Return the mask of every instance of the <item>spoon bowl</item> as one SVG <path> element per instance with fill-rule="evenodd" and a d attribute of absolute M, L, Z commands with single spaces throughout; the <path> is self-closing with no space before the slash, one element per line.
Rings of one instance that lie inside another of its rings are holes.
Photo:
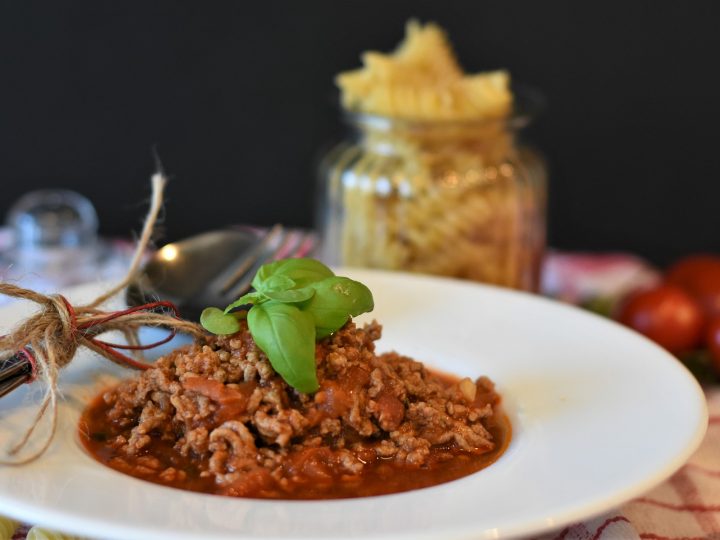
<path fill-rule="evenodd" d="M 178 242 L 165 245 L 152 256 L 137 279 L 127 288 L 126 301 L 130 307 L 158 300 L 166 300 L 175 304 L 184 318 L 198 321 L 201 311 L 207 307 L 219 307 L 223 308 L 249 289 L 252 278 L 261 265 L 282 258 L 307 256 L 316 247 L 313 233 L 297 230 L 287 230 L 277 225 L 268 230 L 246 228 L 209 231 Z"/>
<path fill-rule="evenodd" d="M 156 252 L 148 262 L 136 281 L 129 286 L 126 293 L 126 300 L 129 306 L 134 306 L 157 300 L 168 300 L 176 305 L 184 318 L 197 319 L 203 308 L 215 302 L 203 306 L 195 305 L 193 299 L 201 295 L 202 291 L 212 279 L 229 267 L 238 257 L 246 255 L 258 242 L 258 235 L 249 231 L 228 229 L 203 233 L 175 243 L 167 244 Z M 217 299 L 219 304 L 223 299 Z"/>

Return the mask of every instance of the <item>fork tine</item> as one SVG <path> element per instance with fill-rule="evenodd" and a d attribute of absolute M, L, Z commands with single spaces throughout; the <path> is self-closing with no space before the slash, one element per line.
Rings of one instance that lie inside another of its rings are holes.
<path fill-rule="evenodd" d="M 317 243 L 318 239 L 315 233 L 311 232 L 305 232 L 301 237 L 296 252 L 293 256 L 298 257 L 307 257 L 313 255 L 317 247 Z"/>
<path fill-rule="evenodd" d="M 186 312 L 200 306 L 219 306 L 227 295 L 224 291 L 231 289 L 238 280 L 242 280 L 259 259 L 264 259 L 267 245 L 275 242 L 278 236 L 283 234 L 283 228 L 279 224 L 274 226 L 261 237 L 257 241 L 250 249 L 243 253 L 230 265 L 222 272 L 216 276 L 200 291 L 194 296 L 186 301 L 184 305 Z"/>
<path fill-rule="evenodd" d="M 279 246 L 277 252 L 273 255 L 273 260 L 277 260 L 289 258 L 301 257 L 305 257 L 311 254 L 314 249 L 316 237 L 314 233 L 308 231 L 297 229 L 292 229 L 287 232 L 287 238 L 283 245 Z"/>
<path fill-rule="evenodd" d="M 237 285 L 227 292 L 228 303 L 233 301 L 243 294 L 250 288 L 252 279 L 259 268 L 266 263 L 275 260 L 297 257 L 304 257 L 311 253 L 315 245 L 315 236 L 313 232 L 293 231 L 288 231 L 282 242 L 265 258 L 258 259 L 256 263 L 245 276 L 243 280 L 237 283 Z"/>
<path fill-rule="evenodd" d="M 277 249 L 272 256 L 272 260 L 279 260 L 290 257 L 295 252 L 298 241 L 298 235 L 296 231 L 291 230 L 287 231 L 282 243 L 278 245 Z"/>
<path fill-rule="evenodd" d="M 275 245 L 268 245 L 260 257 L 256 258 L 253 264 L 242 277 L 242 279 L 235 281 L 233 287 L 223 291 L 226 300 L 233 301 L 250 289 L 252 280 L 259 269 L 262 265 L 283 258 L 278 255 L 287 253 L 287 246 L 290 239 L 290 235 L 287 231 L 283 231 L 283 235 Z"/>
<path fill-rule="evenodd" d="M 279 237 L 281 246 L 284 242 L 285 232 L 281 224 L 276 224 L 267 233 L 249 255 L 236 266 L 231 275 L 222 281 L 219 291 L 221 295 L 227 295 L 228 291 L 232 289 L 234 285 L 245 277 L 257 266 L 261 265 L 269 259 L 268 253 L 273 253 L 278 250 L 272 246 Z"/>

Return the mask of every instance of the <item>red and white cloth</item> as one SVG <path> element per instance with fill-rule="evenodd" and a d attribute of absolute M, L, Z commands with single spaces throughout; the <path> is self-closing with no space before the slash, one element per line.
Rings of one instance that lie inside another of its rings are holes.
<path fill-rule="evenodd" d="M 648 287 L 660 282 L 660 273 L 644 260 L 634 255 L 622 253 L 609 253 L 605 254 L 552 252 L 546 257 L 543 268 L 541 289 L 543 294 L 566 302 L 578 304 L 597 298 L 618 298 L 635 289 Z"/>

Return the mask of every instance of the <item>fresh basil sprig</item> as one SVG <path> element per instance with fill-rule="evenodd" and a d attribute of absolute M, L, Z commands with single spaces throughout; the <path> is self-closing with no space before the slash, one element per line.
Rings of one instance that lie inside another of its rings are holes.
<path fill-rule="evenodd" d="M 264 265 L 259 269 L 251 284 L 255 290 L 242 296 L 223 310 L 213 307 L 206 308 L 201 314 L 200 323 L 210 332 L 222 335 L 236 333 L 240 328 L 239 320 L 246 317 L 250 332 L 259 348 L 265 353 L 274 369 L 289 384 L 301 392 L 310 393 L 318 389 L 315 361 L 315 341 L 328 336 L 341 328 L 350 318 L 372 310 L 374 306 L 372 294 L 365 285 L 345 277 L 337 276 L 325 265 L 314 259 L 305 258 L 281 260 Z"/>

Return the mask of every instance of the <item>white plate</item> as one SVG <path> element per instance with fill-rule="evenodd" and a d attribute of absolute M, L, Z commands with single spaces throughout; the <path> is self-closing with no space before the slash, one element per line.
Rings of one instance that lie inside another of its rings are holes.
<path fill-rule="evenodd" d="M 0 469 L 0 512 L 26 521 L 77 534 L 114 539 L 349 538 L 437 539 L 500 538 L 544 532 L 606 511 L 650 489 L 677 470 L 702 440 L 708 419 L 704 397 L 694 379 L 673 357 L 643 338 L 611 322 L 567 306 L 528 295 L 451 280 L 349 269 L 346 273 L 366 283 L 374 292 L 377 307 L 373 314 L 385 327 L 379 350 L 395 349 L 448 372 L 475 377 L 485 373 L 496 381 L 514 427 L 513 443 L 497 463 L 468 477 L 438 486 L 401 494 L 360 499 L 311 502 L 234 499 L 175 490 L 128 477 L 98 464 L 83 451 L 74 432 L 82 407 L 110 374 L 120 370 L 85 352 L 62 374 L 65 398 L 60 407 L 60 432 L 46 455 L 28 466 Z M 31 388 L 0 400 L 0 441 L 5 445 L 33 412 L 28 400 L 37 393 Z M 0 329 L 14 325 L 26 310 L 11 306 L 0 311 Z M 91 298 L 99 289 L 95 286 L 78 289 L 70 298 Z"/>

